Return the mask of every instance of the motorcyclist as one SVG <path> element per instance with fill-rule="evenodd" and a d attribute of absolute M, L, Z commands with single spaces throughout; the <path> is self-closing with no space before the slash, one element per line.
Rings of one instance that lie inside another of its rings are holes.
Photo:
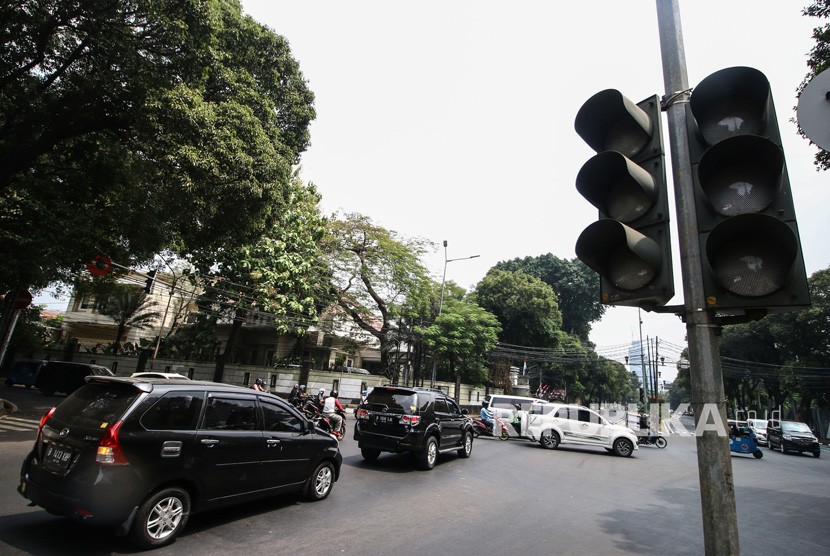
<path fill-rule="evenodd" d="M 331 425 L 331 430 L 339 436 L 343 423 L 343 418 L 337 411 L 343 412 L 345 411 L 338 399 L 338 390 L 334 390 L 324 399 L 322 411 L 324 417 L 328 418 Z"/>
<path fill-rule="evenodd" d="M 255 381 L 254 385 L 251 387 L 255 390 L 260 392 L 264 392 L 265 390 L 265 383 L 263 379 L 257 378 Z"/>
<path fill-rule="evenodd" d="M 288 398 L 289 402 L 293 405 L 296 405 L 296 402 L 299 396 L 300 391 L 300 387 L 299 384 L 295 383 L 292 389 L 289 394 Z"/>
<path fill-rule="evenodd" d="M 494 413 L 487 406 L 486 400 L 482 402 L 482 407 L 480 411 L 480 418 L 483 423 L 487 426 L 488 430 L 492 432 L 494 423 Z"/>
<path fill-rule="evenodd" d="M 325 399 L 326 399 L 325 390 L 324 388 L 320 388 L 317 395 L 314 399 L 314 401 L 318 406 L 321 410 L 322 410 Z"/>

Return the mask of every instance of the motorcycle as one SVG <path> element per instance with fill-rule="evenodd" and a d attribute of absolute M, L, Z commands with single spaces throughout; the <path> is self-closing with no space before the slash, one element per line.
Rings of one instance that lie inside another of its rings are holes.
<path fill-rule="evenodd" d="M 313 420 L 316 427 L 333 436 L 339 441 L 344 439 L 346 434 L 346 416 L 345 412 L 338 409 L 335 409 L 336 413 L 341 416 L 342 420 L 339 429 L 333 431 L 331 420 L 327 415 L 320 413 Z"/>
<path fill-rule="evenodd" d="M 661 433 L 643 434 L 637 433 L 637 441 L 638 445 L 654 445 L 661 449 L 665 448 L 667 445 L 667 440 Z"/>
<path fill-rule="evenodd" d="M 492 429 L 489 425 L 479 418 L 472 420 L 472 431 L 474 438 L 476 438 L 482 435 L 489 436 L 494 436 Z M 500 431 L 499 438 L 502 440 L 506 440 L 510 437 L 505 423 L 503 419 L 499 418 L 496 420 L 500 426 Z"/>

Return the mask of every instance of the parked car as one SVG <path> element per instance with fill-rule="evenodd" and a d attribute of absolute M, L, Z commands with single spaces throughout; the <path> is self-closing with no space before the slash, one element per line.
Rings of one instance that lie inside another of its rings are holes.
<path fill-rule="evenodd" d="M 53 395 L 57 392 L 69 394 L 84 385 L 86 376 L 115 376 L 108 368 L 99 365 L 62 361 L 48 361 L 39 371 L 35 385 L 44 395 Z"/>
<path fill-rule="evenodd" d="M 792 451 L 800 453 L 804 452 L 808 452 L 812 453 L 814 457 L 819 458 L 821 453 L 820 446 L 817 438 L 813 434 L 809 427 L 806 423 L 790 421 L 769 420 L 767 424 L 767 436 L 770 449 L 777 449 L 784 453 L 788 451 Z"/>
<path fill-rule="evenodd" d="M 424 470 L 432 469 L 440 452 L 456 451 L 461 458 L 470 458 L 473 442 L 472 421 L 451 397 L 438 390 L 413 387 L 379 386 L 369 392 L 365 403 L 358 409 L 354 435 L 365 461 L 374 462 L 382 452 L 400 453 L 409 452 L 415 457 L 419 467 Z"/>
<path fill-rule="evenodd" d="M 336 440 L 319 430 L 297 410 L 275 395 L 236 386 L 201 381 L 94 376 L 42 419 L 34 446 L 23 462 L 18 493 L 49 512 L 89 524 L 114 527 L 118 534 L 128 535 L 135 544 L 145 549 L 171 543 L 185 526 L 191 513 L 289 492 L 302 491 L 308 500 L 326 499 L 339 476 L 342 459 Z"/>
<path fill-rule="evenodd" d="M 588 408 L 580 406 L 557 404 L 538 405 L 537 411 L 528 412 L 522 411 L 521 422 L 521 435 L 535 441 L 539 441 L 542 446 L 549 449 L 555 449 L 562 445 L 592 446 L 601 447 L 620 456 L 629 457 L 638 448 L 637 437 L 632 430 L 624 426 L 609 423 L 605 418 Z"/>
<path fill-rule="evenodd" d="M 767 435 L 767 419 L 748 419 L 745 421 L 755 434 L 758 445 L 769 446 Z"/>
<path fill-rule="evenodd" d="M 14 363 L 5 380 L 6 386 L 11 387 L 19 384 L 28 388 L 34 386 L 41 368 L 45 365 L 46 361 L 22 360 Z"/>

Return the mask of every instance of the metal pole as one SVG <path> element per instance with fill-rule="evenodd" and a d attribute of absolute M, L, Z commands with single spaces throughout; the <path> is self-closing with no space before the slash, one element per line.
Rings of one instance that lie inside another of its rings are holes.
<path fill-rule="evenodd" d="M 689 89 L 679 11 L 678 0 L 656 0 L 666 99 L 665 108 L 668 118 L 684 296 L 684 314 L 687 330 L 691 371 L 692 401 L 697 426 L 703 413 L 708 419 L 709 411 L 702 410 L 716 408 L 722 423 L 726 423 L 726 408 L 716 324 L 713 313 L 706 309 L 703 289 L 700 244 L 699 246 L 691 163 L 685 115 Z M 708 430 L 696 435 L 705 551 L 706 555 L 740 555 L 733 477 L 727 436 Z"/>
<path fill-rule="evenodd" d="M 647 408 L 648 396 L 648 382 L 646 373 L 645 360 L 642 335 L 642 325 L 643 323 L 641 315 L 641 309 L 638 307 L 639 334 L 640 364 L 645 399 L 643 402 Z"/>

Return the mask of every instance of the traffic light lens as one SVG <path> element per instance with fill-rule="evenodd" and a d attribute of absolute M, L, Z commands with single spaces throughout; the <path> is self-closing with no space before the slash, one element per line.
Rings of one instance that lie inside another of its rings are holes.
<path fill-rule="evenodd" d="M 762 132 L 764 123 L 756 106 L 739 100 L 738 101 L 726 102 L 711 107 L 705 119 L 699 122 L 701 132 L 707 144 L 712 145 L 736 135 L 757 135 Z"/>
<path fill-rule="evenodd" d="M 773 200 L 774 190 L 769 174 L 759 167 L 751 165 L 736 165 L 724 169 L 718 174 L 712 177 L 706 185 L 706 195 L 715 211 L 724 216 L 732 216 L 760 212 L 766 209 Z"/>
<path fill-rule="evenodd" d="M 650 195 L 633 180 L 621 180 L 615 184 L 609 192 L 606 200 L 607 204 L 606 208 L 610 218 L 624 222 L 631 222 L 639 218 L 649 210 L 654 203 Z"/>
<path fill-rule="evenodd" d="M 608 278 L 617 288 L 628 291 L 633 291 L 644 287 L 650 283 L 655 278 L 655 269 L 645 261 L 636 255 L 626 247 L 616 249 L 610 254 L 608 262 Z"/>
<path fill-rule="evenodd" d="M 742 241 L 733 243 L 723 248 L 712 261 L 715 271 L 717 280 L 731 293 L 745 297 L 757 297 L 769 295 L 777 291 L 785 284 L 791 263 L 783 253 L 778 249 L 777 245 L 758 239 L 748 241 L 744 237 Z"/>
<path fill-rule="evenodd" d="M 617 151 L 630 158 L 638 154 L 649 141 L 650 136 L 635 119 L 628 118 L 621 118 L 609 129 L 603 142 L 604 150 Z"/>

